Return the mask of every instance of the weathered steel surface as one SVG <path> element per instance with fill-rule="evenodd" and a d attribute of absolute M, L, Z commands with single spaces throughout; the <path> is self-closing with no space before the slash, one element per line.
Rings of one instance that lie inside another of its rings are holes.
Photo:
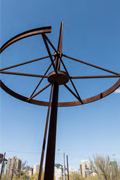
<path fill-rule="evenodd" d="M 45 169 L 44 180 L 53 180 L 54 178 L 54 171 L 55 155 L 56 139 L 57 123 L 57 116 L 58 102 L 59 86 L 58 82 L 54 82 L 53 88 L 54 86 L 53 93 L 53 97 L 51 106 L 51 110 L 50 121 L 49 129 L 48 140 L 46 156 Z M 62 31 L 63 23 L 61 23 L 60 33 L 59 35 L 58 48 L 57 50 L 61 52 L 62 52 Z M 55 66 L 56 70 L 58 70 L 59 72 L 60 67 L 59 60 L 60 62 L 60 58 L 56 56 L 55 61 L 56 61 Z"/>
<path fill-rule="evenodd" d="M 49 129 L 48 140 L 47 149 L 46 156 L 45 169 L 44 180 L 53 180 L 54 178 L 54 169 L 55 153 L 56 138 L 57 122 L 57 117 L 58 101 L 59 85 L 56 83 L 54 83 L 53 88 L 54 86 L 53 92 L 53 96 L 51 109 L 50 122 Z"/>
<path fill-rule="evenodd" d="M 75 58 L 62 54 L 64 57 L 71 59 L 75 61 L 77 61 L 81 63 L 85 64 L 92 67 L 97 68 L 110 73 L 118 75 L 120 74 L 113 71 L 107 69 L 94 65 L 90 63 L 84 62 L 86 61 L 79 60 Z"/>
<path fill-rule="evenodd" d="M 117 89 L 120 85 L 120 80 L 119 80 L 111 87 L 105 91 L 95 96 L 85 99 L 81 99 L 81 98 L 72 80 L 72 79 L 76 79 L 85 78 L 83 79 L 90 78 L 119 78 L 120 76 L 120 74 L 116 72 L 97 66 L 71 57 L 66 55 L 62 54 L 62 48 L 61 50 L 62 45 L 63 27 L 63 23 L 61 23 L 60 34 L 58 43 L 58 47 L 57 51 L 51 42 L 45 34 L 45 33 L 49 33 L 51 32 L 51 28 L 50 26 L 48 27 L 38 28 L 27 31 L 17 35 L 9 40 L 1 47 L 0 52 L 4 51 L 6 48 L 17 41 L 27 37 L 39 34 L 42 34 L 44 41 L 46 47 L 48 52 L 49 56 L 47 56 L 29 61 L 11 66 L 1 69 L 0 68 L 0 73 L 14 75 L 31 76 L 40 78 L 38 77 L 41 77 L 42 78 L 34 90 L 31 96 L 30 97 L 26 97 L 19 94 L 10 89 L 0 80 L 0 87 L 9 94 L 23 101 L 34 104 L 39 105 L 45 106 L 49 106 L 49 102 L 37 100 L 38 99 L 33 99 L 35 96 L 41 92 L 46 89 L 47 86 L 34 95 L 35 92 L 38 87 L 43 79 L 44 78 L 48 78 L 49 81 L 48 75 L 47 77 L 46 75 L 46 71 L 44 75 L 31 74 L 23 73 L 12 72 L 4 71 L 5 70 L 27 64 L 27 63 L 31 63 L 35 61 L 41 60 L 49 57 L 51 60 L 52 64 L 54 68 L 54 73 L 58 73 L 60 67 L 60 63 L 62 63 L 67 74 L 68 74 L 70 82 L 71 82 L 76 94 L 65 84 L 65 87 L 78 99 L 77 101 L 65 102 L 58 102 L 58 106 L 61 107 L 70 106 L 74 106 L 89 103 L 100 99 L 110 94 Z M 62 60 L 62 56 L 87 65 L 92 67 L 97 68 L 110 73 L 111 73 L 115 75 L 111 75 L 87 76 L 70 76 Z M 55 51 L 54 57 L 58 59 L 56 62 L 57 64 L 57 69 L 56 69 L 53 58 L 51 57 L 54 55 L 51 55 L 50 50 L 48 46 L 47 41 Z M 51 67 L 51 66 L 52 65 L 48 66 Z"/>
<path fill-rule="evenodd" d="M 51 105 L 50 107 L 51 103 L 52 95 L 53 91 L 53 87 L 52 85 L 51 89 L 49 101 L 49 103 L 47 115 L 45 129 L 43 141 L 42 150 L 41 156 L 40 165 L 39 171 L 38 180 L 41 180 L 42 173 L 43 167 L 43 163 L 45 151 L 46 142 L 47 136 L 48 126 L 50 113 L 50 109 Z"/>
<path fill-rule="evenodd" d="M 69 78 L 66 72 L 62 71 L 58 71 L 57 75 L 54 71 L 50 73 L 49 72 L 48 78 L 48 82 L 50 82 L 52 84 L 56 82 L 60 85 L 66 84 L 69 80 Z"/>
<path fill-rule="evenodd" d="M 2 52 L 4 50 L 9 46 L 17 41 L 27 37 L 40 34 L 45 33 L 51 33 L 51 26 L 47 26 L 49 27 L 43 27 L 30 30 L 26 31 L 15 36 L 9 40 L 1 47 L 0 52 Z"/>
<path fill-rule="evenodd" d="M 30 103 L 43 106 L 49 106 L 49 102 L 45 101 L 41 101 L 33 99 L 32 98 L 29 102 L 28 99 L 30 98 L 21 95 L 15 92 L 10 89 L 0 80 L 0 87 L 6 92 L 12 96 L 20 100 Z M 95 96 L 89 97 L 91 98 L 84 99 L 82 100 L 84 105 L 85 104 L 86 104 L 100 99 L 107 96 L 116 90 L 120 85 L 120 78 L 114 85 L 105 91 Z M 65 107 L 72 106 L 83 105 L 79 102 L 81 101 L 72 101 L 70 102 L 59 102 L 58 105 L 60 107 Z"/>

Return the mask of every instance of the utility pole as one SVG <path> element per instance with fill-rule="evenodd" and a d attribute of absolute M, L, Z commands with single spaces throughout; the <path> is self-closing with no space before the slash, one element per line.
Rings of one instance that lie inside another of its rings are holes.
<path fill-rule="evenodd" d="M 65 180 L 65 153 L 60 149 L 57 150 L 60 151 L 61 151 L 63 155 L 63 172 L 64 180 Z"/>
<path fill-rule="evenodd" d="M 68 155 L 66 155 L 67 166 L 67 170 L 68 180 L 69 180 L 69 172 L 68 159 Z"/>
<path fill-rule="evenodd" d="M 65 180 L 65 153 L 63 151 L 63 168 L 64 180 Z"/>

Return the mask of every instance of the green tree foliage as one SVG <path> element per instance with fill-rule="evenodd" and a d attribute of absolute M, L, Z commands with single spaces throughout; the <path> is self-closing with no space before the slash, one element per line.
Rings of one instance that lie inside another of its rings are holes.
<path fill-rule="evenodd" d="M 2 175 L 2 178 L 0 179 L 5 180 L 10 180 L 10 176 L 9 176 L 6 174 Z"/>
<path fill-rule="evenodd" d="M 85 180 L 99 180 L 96 174 L 96 176 L 91 175 L 90 174 L 88 178 L 85 178 Z"/>
<path fill-rule="evenodd" d="M 31 180 L 38 180 L 38 174 L 40 173 L 35 173 L 35 174 L 31 176 Z"/>
<path fill-rule="evenodd" d="M 35 174 L 31 176 L 30 180 L 38 180 L 38 174 L 40 173 L 35 173 Z M 43 180 L 44 176 L 44 172 L 42 172 L 42 179 L 40 180 Z"/>
<path fill-rule="evenodd" d="M 73 173 L 75 174 L 70 175 L 70 180 L 83 180 L 83 178 L 79 176 L 81 175 L 77 173 Z"/>
<path fill-rule="evenodd" d="M 13 178 L 13 180 L 20 180 L 18 179 L 22 180 L 20 179 L 25 180 L 29 180 L 29 176 L 28 176 L 26 171 L 21 170 L 19 176 L 17 175 L 16 177 L 16 174 Z"/>

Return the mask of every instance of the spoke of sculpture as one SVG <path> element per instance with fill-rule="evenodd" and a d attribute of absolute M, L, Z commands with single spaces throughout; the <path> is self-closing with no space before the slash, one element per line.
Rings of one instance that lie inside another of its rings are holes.
<path fill-rule="evenodd" d="M 46 35 L 42 34 L 43 39 L 47 50 L 51 61 L 53 66 L 54 70 L 56 73 L 57 75 L 57 71 L 53 60 L 48 46 L 47 42 L 45 38 L 45 36 Z"/>
<path fill-rule="evenodd" d="M 33 74 L 23 73 L 15 72 L 1 71 L 0 72 L 0 73 L 4 74 L 15 75 L 25 76 L 38 77 L 48 78 L 48 76 L 41 75 Z"/>
<path fill-rule="evenodd" d="M 46 141 L 47 135 L 48 125 L 50 112 L 51 102 L 53 90 L 53 86 L 52 84 L 50 93 L 49 104 L 47 114 L 46 122 L 44 136 L 42 148 L 41 158 L 40 162 L 40 166 L 39 171 L 38 180 L 40 179 L 41 180 L 42 171 L 43 167 L 43 163 L 45 150 Z"/>
<path fill-rule="evenodd" d="M 45 33 L 44 35 L 45 37 L 48 42 L 54 50 L 57 54 L 57 51 L 49 39 Z"/>
<path fill-rule="evenodd" d="M 90 63 L 84 62 L 86 61 L 79 60 L 75 58 L 73 58 L 69 56 L 62 54 L 64 57 L 74 60 L 87 65 L 90 66 L 91 66 L 98 69 L 108 72 L 114 74 L 119 75 L 119 73 L 106 69 L 92 64 Z"/>
<path fill-rule="evenodd" d="M 72 79 L 82 79 L 95 78 L 119 78 L 120 77 L 120 73 L 119 75 L 105 75 L 91 76 L 71 76 Z"/>
<path fill-rule="evenodd" d="M 27 61 L 23 63 L 18 64 L 4 68 L 0 69 L 0 71 L 5 70 L 16 67 L 24 65 L 30 63 L 37 61 L 42 60 L 49 57 L 50 56 L 46 56 L 44 57 L 38 58 L 33 60 Z M 52 54 L 52 56 L 53 56 L 53 55 Z"/>
<path fill-rule="evenodd" d="M 79 97 L 68 87 L 65 83 L 64 86 L 76 97 L 79 101 Z"/>
<path fill-rule="evenodd" d="M 73 82 L 66 68 L 64 63 L 63 62 L 61 58 L 61 60 L 62 64 L 65 70 L 68 75 L 70 80 L 73 87 L 76 92 L 80 102 L 83 104 L 82 100 Z"/>
<path fill-rule="evenodd" d="M 57 61 L 57 71 L 61 70 L 60 69 L 60 65 L 61 59 L 60 59 L 62 56 L 61 57 L 62 53 L 62 48 L 63 34 L 63 22 L 61 22 L 60 30 L 59 35 L 58 45 L 57 49 L 58 53 L 57 54 L 57 58 L 55 59 L 59 59 Z"/>
<path fill-rule="evenodd" d="M 29 101 L 39 94 L 51 85 L 50 83 L 47 85 L 35 94 L 33 96 L 28 99 L 28 101 Z"/>
<path fill-rule="evenodd" d="M 41 83 L 43 80 L 44 78 L 43 76 L 35 88 L 30 97 L 31 98 Z M 52 65 L 52 63 L 51 63 L 44 74 L 44 76 L 46 75 Z"/>
<path fill-rule="evenodd" d="M 59 35 L 58 48 L 58 52 L 59 50 L 62 54 L 62 45 L 63 33 L 63 22 L 61 22 L 60 35 Z"/>

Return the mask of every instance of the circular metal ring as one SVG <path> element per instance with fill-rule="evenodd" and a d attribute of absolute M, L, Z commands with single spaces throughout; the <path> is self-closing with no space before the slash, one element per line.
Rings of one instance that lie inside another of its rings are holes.
<path fill-rule="evenodd" d="M 40 34 L 45 33 L 50 33 L 51 31 L 51 27 L 49 26 L 47 27 L 38 28 L 23 32 L 24 33 L 19 34 L 16 36 L 15 36 L 6 42 L 0 49 L 0 53 L 1 53 L 9 46 L 17 41 L 18 41 L 24 38 L 31 36 Z M 20 100 L 30 103 L 43 106 L 48 106 L 49 104 L 49 102 L 45 101 L 43 101 L 32 99 L 29 101 L 28 102 L 28 98 L 17 93 L 8 88 L 0 79 L 0 87 L 6 92 L 12 96 Z M 85 104 L 101 99 L 105 97 L 115 91 L 120 85 L 120 78 L 115 84 L 105 91 L 99 94 L 86 99 L 84 99 L 82 100 L 83 104 Z M 79 101 L 71 101 L 69 102 L 59 102 L 58 105 L 60 107 L 66 107 L 71 106 L 82 105 L 82 103 Z"/>

